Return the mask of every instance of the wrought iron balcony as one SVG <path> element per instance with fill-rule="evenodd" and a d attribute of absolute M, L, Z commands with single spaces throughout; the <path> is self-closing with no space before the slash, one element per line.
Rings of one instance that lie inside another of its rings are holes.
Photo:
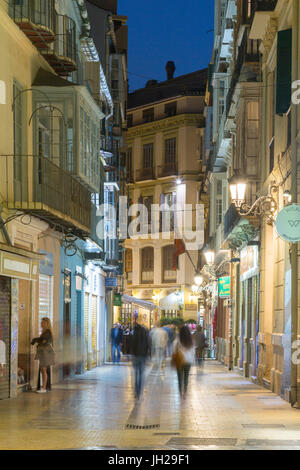
<path fill-rule="evenodd" d="M 263 12 L 274 11 L 278 2 L 278 0 L 252 0 L 251 13 L 251 22 L 256 12 Z"/>
<path fill-rule="evenodd" d="M 158 167 L 158 177 L 163 177 L 174 176 L 178 175 L 178 173 L 177 164 L 174 162 L 170 163 L 167 163 L 163 165 Z"/>
<path fill-rule="evenodd" d="M 68 228 L 85 235 L 89 235 L 91 230 L 91 213 L 92 209 L 90 192 L 69 173 L 53 163 L 50 159 L 40 156 L 26 156 L 0 155 L 1 171 L 0 180 L 6 207 L 12 209 L 23 211 L 43 218 L 59 227 Z"/>
<path fill-rule="evenodd" d="M 136 170 L 136 181 L 143 181 L 155 179 L 155 172 L 153 167 L 149 168 L 145 168 L 138 170 Z"/>
<path fill-rule="evenodd" d="M 54 41 L 55 35 L 55 24 L 56 20 L 55 5 L 55 0 L 11 0 L 9 4 L 9 14 L 13 20 L 17 23 L 20 28 L 38 49 L 42 49 L 47 48 L 49 44 Z"/>
<path fill-rule="evenodd" d="M 72 72 L 77 71 L 77 56 L 76 33 L 76 24 L 72 19 L 65 15 L 61 15 L 55 14 L 55 32 L 56 32 L 53 44 L 43 52 L 44 57 L 59 75 L 63 76 L 67 76 Z"/>

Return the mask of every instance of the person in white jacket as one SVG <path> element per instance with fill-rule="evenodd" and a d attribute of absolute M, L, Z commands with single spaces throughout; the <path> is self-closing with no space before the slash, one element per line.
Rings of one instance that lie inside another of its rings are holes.
<path fill-rule="evenodd" d="M 151 330 L 150 334 L 151 342 L 151 352 L 153 359 L 154 357 L 154 362 L 157 368 L 160 370 L 162 366 L 163 359 L 165 358 L 167 345 L 168 343 L 168 335 L 165 329 L 162 328 L 157 325 Z"/>
<path fill-rule="evenodd" d="M 173 344 L 173 355 L 175 356 L 179 353 L 180 357 L 180 361 L 177 361 L 177 370 L 179 390 L 181 398 L 185 399 L 187 391 L 190 370 L 192 365 L 194 361 L 195 354 L 195 350 L 191 333 L 188 326 L 181 327 L 178 335 Z"/>

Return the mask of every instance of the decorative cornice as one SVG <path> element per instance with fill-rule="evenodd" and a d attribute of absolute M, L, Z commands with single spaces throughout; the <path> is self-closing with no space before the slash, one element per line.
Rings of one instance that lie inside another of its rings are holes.
<path fill-rule="evenodd" d="M 268 56 L 270 52 L 276 36 L 278 28 L 278 21 L 276 17 L 272 16 L 271 15 L 266 29 L 266 31 L 263 40 L 263 45 L 266 56 Z"/>
<path fill-rule="evenodd" d="M 204 116 L 201 114 L 183 114 L 175 116 L 166 118 L 160 120 L 142 124 L 129 128 L 127 136 L 128 139 L 139 136 L 156 133 L 158 131 L 168 130 L 186 126 L 204 126 L 205 122 Z"/>

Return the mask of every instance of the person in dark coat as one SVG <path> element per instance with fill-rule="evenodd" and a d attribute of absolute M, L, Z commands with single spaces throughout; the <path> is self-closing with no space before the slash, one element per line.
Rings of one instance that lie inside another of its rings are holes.
<path fill-rule="evenodd" d="M 149 353 L 149 336 L 148 332 L 145 327 L 141 326 L 140 324 L 136 323 L 134 327 L 134 330 L 131 342 L 131 353 L 133 356 L 133 364 L 135 375 L 135 397 L 138 401 L 140 399 L 143 391 L 144 383 L 144 376 L 146 363 L 146 359 Z"/>
<path fill-rule="evenodd" d="M 120 362 L 121 353 L 121 349 L 123 341 L 123 332 L 119 324 L 115 324 L 113 328 L 111 330 L 111 334 L 112 354 L 112 359 L 114 364 L 117 362 L 118 365 Z"/>
<path fill-rule="evenodd" d="M 203 366 L 204 362 L 204 357 L 206 341 L 206 338 L 202 328 L 199 324 L 196 331 L 193 336 L 193 340 L 195 348 L 196 354 L 196 360 L 198 365 Z"/>
<path fill-rule="evenodd" d="M 55 364 L 55 356 L 53 348 L 53 336 L 51 323 L 50 318 L 44 317 L 41 322 L 42 334 L 38 337 L 33 339 L 31 343 L 33 345 L 38 344 L 36 357 L 39 361 L 39 373 L 41 370 L 43 385 L 40 389 L 40 380 L 39 378 L 37 393 L 45 393 L 51 389 L 50 382 L 50 366 Z"/>

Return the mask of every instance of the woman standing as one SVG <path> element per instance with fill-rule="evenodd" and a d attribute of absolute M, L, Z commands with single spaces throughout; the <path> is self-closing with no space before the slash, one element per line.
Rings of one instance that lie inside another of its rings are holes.
<path fill-rule="evenodd" d="M 43 387 L 39 390 L 37 390 L 37 393 L 47 393 L 47 367 L 55 364 L 55 354 L 53 348 L 53 336 L 51 322 L 49 318 L 43 317 L 41 323 L 42 332 L 39 338 L 34 338 L 31 343 L 33 346 L 36 342 L 38 344 L 37 349 L 36 358 L 40 363 L 40 369 L 42 373 Z"/>
<path fill-rule="evenodd" d="M 172 361 L 175 366 L 177 370 L 179 389 L 180 394 L 181 398 L 185 399 L 188 385 L 189 375 L 190 369 L 192 364 L 194 360 L 194 347 L 191 333 L 187 325 L 180 328 L 178 337 L 174 340 L 173 345 Z"/>

